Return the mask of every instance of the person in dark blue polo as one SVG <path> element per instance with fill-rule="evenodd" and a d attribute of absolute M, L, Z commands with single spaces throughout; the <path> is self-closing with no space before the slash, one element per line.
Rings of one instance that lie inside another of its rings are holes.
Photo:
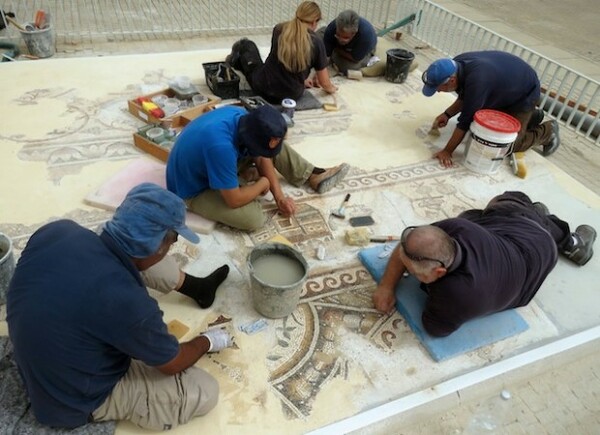
<path fill-rule="evenodd" d="M 210 374 L 194 365 L 202 356 L 232 346 L 231 336 L 223 329 L 210 330 L 182 343 L 169 333 L 157 301 L 149 295 L 143 277 L 162 261 L 179 235 L 195 243 L 200 239 L 185 224 L 186 209 L 183 201 L 174 194 L 154 184 L 144 183 L 133 188 L 99 234 L 64 218 L 44 225 L 31 236 L 19 260 L 7 294 L 7 323 L 17 365 L 24 382 L 34 415 L 39 422 L 52 427 L 73 428 L 95 421 L 128 420 L 141 427 L 156 430 L 169 430 L 209 411 L 218 403 L 219 384 Z M 205 280 L 197 295 L 210 293 L 211 301 L 217 286 L 227 277 L 228 269 L 226 265 Z"/>
<path fill-rule="evenodd" d="M 514 117 L 520 122 L 521 128 L 513 145 L 512 152 L 523 152 L 534 146 L 542 146 L 542 155 L 547 156 L 555 152 L 561 142 L 558 133 L 558 124 L 555 120 L 543 122 L 544 111 L 535 107 L 540 97 L 540 82 L 535 70 L 523 60 L 512 54 L 500 51 L 480 51 L 463 53 L 452 59 L 446 58 L 433 62 L 423 74 L 423 94 L 429 98 L 437 92 L 457 92 L 457 99 L 433 121 L 433 126 L 439 128 L 445 127 L 450 119 L 458 114 L 458 123 L 445 148 L 434 154 L 445 168 L 452 166 L 452 154 L 468 132 L 476 112 L 481 109 L 491 109 L 501 111 Z"/>
<path fill-rule="evenodd" d="M 348 70 L 359 70 L 368 65 L 369 61 L 375 53 L 377 42 L 377 36 L 374 27 L 365 19 L 361 17 L 353 10 L 345 10 L 339 14 L 335 20 L 331 21 L 324 31 L 323 38 L 327 55 L 342 74 L 347 74 Z"/>

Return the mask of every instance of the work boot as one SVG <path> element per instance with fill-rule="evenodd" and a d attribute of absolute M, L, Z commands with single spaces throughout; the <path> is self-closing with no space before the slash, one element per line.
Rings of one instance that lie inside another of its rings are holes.
<path fill-rule="evenodd" d="M 326 169 L 324 172 L 317 174 L 313 174 L 309 177 L 308 182 L 309 186 L 318 193 L 321 194 L 330 190 L 346 176 L 350 168 L 348 164 L 345 163 L 338 166 Z"/>
<path fill-rule="evenodd" d="M 541 202 L 534 202 L 533 205 L 534 209 L 542 216 L 545 216 L 550 214 L 549 210 L 547 206 Z"/>
<path fill-rule="evenodd" d="M 542 146 L 542 155 L 546 157 L 554 153 L 558 148 L 560 144 L 559 129 L 558 123 L 555 119 L 552 122 L 552 134 L 548 142 Z"/>
<path fill-rule="evenodd" d="M 531 130 L 533 129 L 542 123 L 545 115 L 545 112 L 541 109 L 534 109 L 534 110 L 530 119 L 527 126 L 527 130 Z"/>
<path fill-rule="evenodd" d="M 230 54 L 226 56 L 225 62 L 235 69 L 240 70 L 241 66 L 240 60 L 243 47 L 249 39 L 243 38 L 233 43 L 232 50 Z"/>
<path fill-rule="evenodd" d="M 593 244 L 597 235 L 593 227 L 586 225 L 581 225 L 576 228 L 575 232 L 571 234 L 575 241 L 574 245 L 569 252 L 565 252 L 565 255 L 573 262 L 581 266 L 585 265 L 593 256 Z"/>

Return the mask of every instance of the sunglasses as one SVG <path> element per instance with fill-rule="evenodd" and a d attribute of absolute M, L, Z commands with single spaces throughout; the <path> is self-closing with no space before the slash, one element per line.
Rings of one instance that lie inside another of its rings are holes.
<path fill-rule="evenodd" d="M 401 235 L 400 242 L 404 255 L 412 261 L 416 262 L 427 261 L 431 261 L 439 263 L 442 267 L 446 268 L 446 266 L 441 260 L 423 256 L 417 256 L 412 254 L 407 250 L 406 246 L 406 242 L 409 235 L 413 229 L 417 228 L 417 226 L 409 226 L 403 230 Z"/>

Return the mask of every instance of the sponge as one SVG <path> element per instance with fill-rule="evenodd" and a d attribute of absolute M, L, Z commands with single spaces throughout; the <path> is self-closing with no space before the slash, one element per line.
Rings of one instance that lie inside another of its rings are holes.
<path fill-rule="evenodd" d="M 346 242 L 350 245 L 357 246 L 364 246 L 368 245 L 370 241 L 371 235 L 368 229 L 364 227 L 358 227 L 360 228 L 355 228 L 347 230 L 345 234 L 345 238 Z"/>
<path fill-rule="evenodd" d="M 525 152 L 515 152 L 510 156 L 510 160 L 511 166 L 515 175 L 522 179 L 526 178 L 527 174 L 527 168 L 525 164 Z"/>

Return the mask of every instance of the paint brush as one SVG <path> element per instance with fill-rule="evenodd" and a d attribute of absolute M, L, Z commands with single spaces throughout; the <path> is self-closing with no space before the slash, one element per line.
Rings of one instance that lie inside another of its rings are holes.
<path fill-rule="evenodd" d="M 340 206 L 337 210 L 332 211 L 332 215 L 339 218 L 344 219 L 345 219 L 345 208 L 347 205 L 349 201 L 351 195 L 350 194 L 346 194 L 346 195 Z"/>

